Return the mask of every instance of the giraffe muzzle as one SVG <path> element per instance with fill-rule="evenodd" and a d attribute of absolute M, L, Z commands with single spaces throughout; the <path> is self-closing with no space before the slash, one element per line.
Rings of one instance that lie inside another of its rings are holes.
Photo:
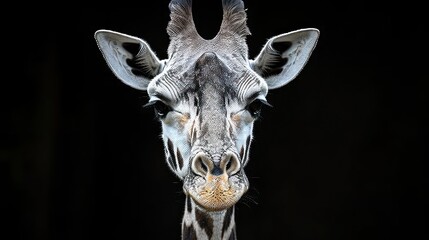
<path fill-rule="evenodd" d="M 191 167 L 193 174 L 188 175 L 188 181 L 186 181 L 184 186 L 185 192 L 191 196 L 195 201 L 198 204 L 205 209 L 211 211 L 217 211 L 229 208 L 237 202 L 248 188 L 248 183 L 243 171 L 242 172 L 240 161 L 236 154 L 230 152 L 220 155 L 209 155 L 205 153 L 198 153 L 192 158 Z"/>

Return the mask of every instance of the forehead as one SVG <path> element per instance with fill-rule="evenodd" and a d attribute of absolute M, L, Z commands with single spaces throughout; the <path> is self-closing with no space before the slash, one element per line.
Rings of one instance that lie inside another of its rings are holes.
<path fill-rule="evenodd" d="M 267 92 L 267 87 L 264 80 L 250 69 L 247 59 L 243 59 L 243 56 L 236 52 L 227 52 L 219 49 L 211 51 L 200 51 L 177 54 L 173 54 L 172 58 L 167 63 L 165 69 L 149 86 L 148 92 L 151 97 L 161 97 L 169 101 L 176 102 L 193 95 L 203 97 L 206 95 L 217 96 L 225 98 L 234 99 L 245 101 L 248 96 L 255 95 L 261 95 L 265 96 Z"/>

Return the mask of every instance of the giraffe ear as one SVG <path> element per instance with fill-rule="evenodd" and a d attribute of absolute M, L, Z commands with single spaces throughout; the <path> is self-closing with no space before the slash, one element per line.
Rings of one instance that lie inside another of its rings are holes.
<path fill-rule="evenodd" d="M 250 61 L 250 65 L 252 69 L 266 80 L 269 89 L 273 89 L 281 87 L 293 80 L 300 72 L 303 69 L 316 45 L 319 35 L 319 30 L 312 28 L 307 29 L 303 29 L 275 36 L 269 39 L 259 54 L 255 59 Z"/>
<path fill-rule="evenodd" d="M 160 61 L 147 43 L 139 38 L 108 30 L 99 30 L 95 32 L 95 38 L 99 48 L 106 62 L 117 78 L 118 78 L 124 83 L 134 88 L 141 90 L 145 90 L 153 77 L 159 74 L 162 70 L 164 65 L 164 61 Z"/>

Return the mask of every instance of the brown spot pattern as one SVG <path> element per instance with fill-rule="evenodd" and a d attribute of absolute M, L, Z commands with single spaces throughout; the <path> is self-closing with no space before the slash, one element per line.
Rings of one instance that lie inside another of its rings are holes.
<path fill-rule="evenodd" d="M 187 206 L 187 210 L 190 214 L 192 211 L 192 207 L 191 200 L 189 195 L 187 195 L 186 202 Z"/>
<path fill-rule="evenodd" d="M 203 230 L 204 228 L 204 230 L 208 236 L 208 237 L 210 240 L 213 234 L 213 220 L 208 214 L 201 211 L 196 208 L 195 211 L 195 216 L 198 223 Z"/>
<path fill-rule="evenodd" d="M 177 169 L 175 158 L 174 151 L 174 149 L 172 141 L 169 138 L 167 141 L 167 150 L 169 154 L 169 156 L 168 160 L 173 169 Z"/>
<path fill-rule="evenodd" d="M 222 239 L 224 235 L 224 234 L 227 230 L 231 223 L 231 222 L 233 211 L 234 208 L 232 207 L 230 208 L 228 208 L 225 214 L 225 215 L 222 228 Z"/>
<path fill-rule="evenodd" d="M 196 232 L 193 226 L 192 225 L 188 226 L 184 225 L 182 231 L 182 240 L 197 240 Z"/>

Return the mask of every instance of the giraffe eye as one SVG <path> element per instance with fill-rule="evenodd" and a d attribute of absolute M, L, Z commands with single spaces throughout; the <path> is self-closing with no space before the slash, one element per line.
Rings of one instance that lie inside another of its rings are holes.
<path fill-rule="evenodd" d="M 152 106 L 154 109 L 156 116 L 162 119 L 163 118 L 171 111 L 172 111 L 172 108 L 163 102 L 159 100 L 155 101 L 150 102 L 144 106 Z"/>
<path fill-rule="evenodd" d="M 172 108 L 161 101 L 156 101 L 156 103 L 154 105 L 155 113 L 161 118 L 165 117 L 172 109 Z"/>
<path fill-rule="evenodd" d="M 257 118 L 260 116 L 262 108 L 265 104 L 267 106 L 271 106 L 269 103 L 264 100 L 260 99 L 256 99 L 251 102 L 251 103 L 246 106 L 246 110 L 252 115 L 252 117 L 256 119 Z"/>

